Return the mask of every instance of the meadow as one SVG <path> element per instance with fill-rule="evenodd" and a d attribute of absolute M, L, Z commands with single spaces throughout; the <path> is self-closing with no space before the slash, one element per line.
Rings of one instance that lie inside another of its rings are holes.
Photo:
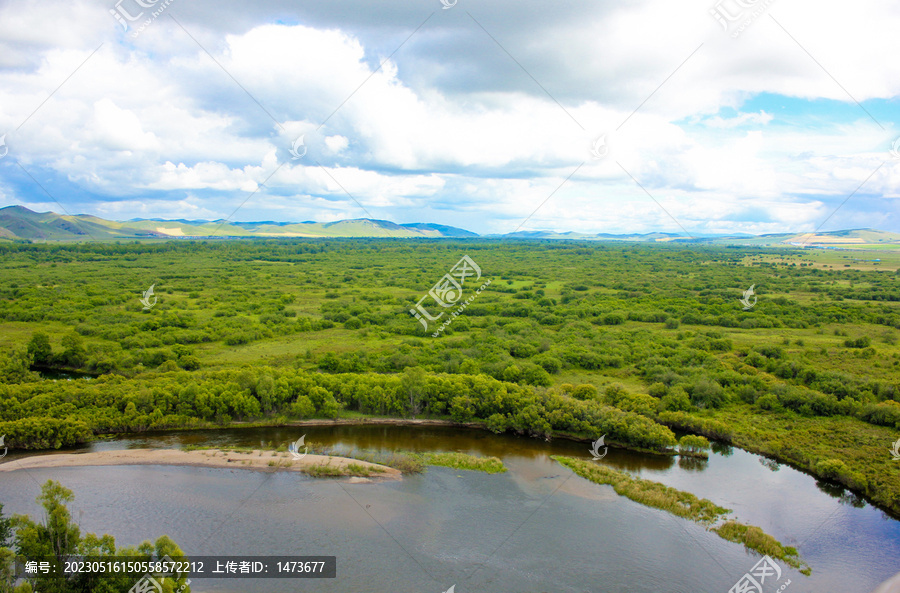
<path fill-rule="evenodd" d="M 900 308 L 899 253 L 697 245 L 498 240 L 298 239 L 151 243 L 0 244 L 0 329 L 4 337 L 0 362 L 0 432 L 11 449 L 59 448 L 110 433 L 251 423 L 283 423 L 298 419 L 373 416 L 439 418 L 543 438 L 567 436 L 592 440 L 606 434 L 606 444 L 664 455 L 703 455 L 711 438 L 788 463 L 900 515 L 900 477 L 888 451 L 900 428 Z M 424 302 L 429 315 L 446 314 L 426 327 L 409 312 L 467 254 L 482 273 L 465 281 L 459 301 L 445 283 L 440 294 L 455 305 L 444 309 L 428 296 Z M 43 378 L 67 369 L 95 377 L 68 381 Z M 745 311 L 740 298 L 752 284 L 757 304 Z M 155 293 L 148 309 L 140 299 L 152 284 Z M 453 320 L 434 338 L 438 325 Z"/>

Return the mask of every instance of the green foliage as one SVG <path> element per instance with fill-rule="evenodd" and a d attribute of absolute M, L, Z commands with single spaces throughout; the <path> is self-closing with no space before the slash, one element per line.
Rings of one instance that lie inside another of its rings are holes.
<path fill-rule="evenodd" d="M 6 422 L 0 422 L 0 434 L 6 434 L 5 444 L 10 448 L 17 449 L 57 449 L 61 447 L 70 446 L 90 441 L 93 437 L 89 424 L 81 420 L 71 418 L 61 419 L 42 416 L 28 417 Z"/>
<path fill-rule="evenodd" d="M 842 460 L 834 459 L 826 459 L 819 461 L 816 465 L 816 473 L 821 476 L 827 479 L 835 480 L 849 473 L 849 470 L 846 465 Z"/>
<path fill-rule="evenodd" d="M 762 555 L 767 555 L 784 561 L 791 566 L 798 569 L 807 576 L 811 574 L 811 569 L 800 558 L 797 550 L 792 547 L 784 546 L 773 537 L 762 531 L 759 527 L 745 525 L 735 521 L 727 521 L 722 525 L 712 529 L 722 538 L 732 542 L 741 543 L 747 548 L 755 551 Z"/>
<path fill-rule="evenodd" d="M 659 413 L 658 418 L 661 423 L 681 430 L 685 430 L 699 433 L 713 439 L 730 442 L 734 436 L 732 430 L 726 423 L 716 420 L 692 415 L 682 412 L 666 411 Z"/>
<path fill-rule="evenodd" d="M 687 392 L 680 386 L 676 386 L 661 398 L 658 407 L 660 411 L 676 411 L 687 412 L 692 410 L 693 406 Z"/>
<path fill-rule="evenodd" d="M 598 399 L 598 393 L 597 389 L 594 385 L 586 384 L 576 386 L 571 393 L 572 397 L 581 400 L 594 400 Z"/>
<path fill-rule="evenodd" d="M 692 404 L 699 408 L 717 408 L 722 406 L 726 400 L 724 389 L 716 382 L 704 377 L 697 380 L 690 388 L 690 399 Z"/>
<path fill-rule="evenodd" d="M 502 433 L 509 429 L 510 424 L 506 415 L 498 413 L 496 413 L 487 418 L 485 425 L 487 429 L 496 434 Z"/>
<path fill-rule="evenodd" d="M 678 490 L 653 481 L 633 477 L 604 465 L 585 460 L 559 456 L 551 456 L 554 460 L 569 468 L 580 476 L 595 483 L 611 485 L 617 493 L 643 505 L 664 510 L 678 516 L 706 525 L 712 525 L 731 511 L 721 507 L 706 499 L 699 498 L 690 493 Z"/>
<path fill-rule="evenodd" d="M 52 363 L 53 353 L 48 334 L 41 332 L 35 332 L 32 337 L 27 346 L 27 351 L 36 365 L 48 365 Z"/>
<path fill-rule="evenodd" d="M 595 483 L 611 485 L 616 493 L 646 506 L 663 510 L 675 515 L 701 524 L 727 540 L 743 544 L 746 548 L 781 559 L 807 575 L 811 574 L 810 568 L 801 560 L 795 548 L 783 546 L 773 537 L 754 526 L 748 526 L 729 519 L 718 525 L 732 511 L 715 505 L 711 500 L 699 498 L 690 493 L 678 490 L 653 481 L 637 478 L 603 465 L 584 460 L 561 456 L 552 456 L 552 458 L 582 477 Z"/>
<path fill-rule="evenodd" d="M 844 341 L 844 346 L 848 348 L 868 348 L 871 343 L 869 336 L 864 336 L 859 338 L 851 340 L 852 339 L 848 339 Z"/>
<path fill-rule="evenodd" d="M 72 491 L 49 479 L 43 486 L 37 499 L 44 511 L 44 521 L 38 524 L 28 516 L 15 516 L 12 524 L 14 528 L 13 546 L 16 553 L 28 558 L 46 558 L 55 557 L 57 562 L 70 555 L 87 556 L 101 559 L 110 556 L 133 557 L 137 560 L 157 560 L 167 556 L 180 560 L 184 559 L 183 551 L 167 536 L 163 535 L 153 543 L 146 541 L 136 548 L 129 547 L 117 548 L 113 537 L 109 535 L 97 536 L 91 533 L 82 535 L 80 528 L 74 523 L 66 504 L 75 500 Z M 126 593 L 143 577 L 143 573 L 123 573 L 114 577 L 96 577 L 83 573 L 66 579 L 31 577 L 26 579 L 27 587 L 14 589 L 18 593 L 35 590 L 50 593 L 74 593 L 84 591 L 103 593 Z M 13 591 L 11 574 L 7 563 L 13 556 L 0 550 L 0 590 Z M 166 593 L 177 591 L 190 592 L 186 576 L 157 578 Z"/>
<path fill-rule="evenodd" d="M 498 473 L 505 473 L 507 470 L 502 461 L 496 457 L 484 457 L 465 454 L 457 452 L 443 452 L 439 453 L 427 453 L 423 455 L 424 460 L 427 465 L 432 465 L 448 467 L 465 470 L 480 471 L 491 474 Z"/>
<path fill-rule="evenodd" d="M 61 342 L 63 350 L 60 356 L 60 360 L 63 365 L 70 367 L 79 368 L 85 363 L 85 358 L 84 339 L 78 334 L 73 332 L 64 335 Z"/>
<path fill-rule="evenodd" d="M 3 506 L 0 502 L 0 548 L 7 547 L 10 543 L 10 539 L 13 533 L 13 525 L 11 519 L 3 515 Z"/>
<path fill-rule="evenodd" d="M 684 455 L 707 458 L 710 447 L 709 441 L 705 437 L 694 435 L 684 435 L 679 441 L 679 450 L 680 454 Z"/>
<path fill-rule="evenodd" d="M 788 259 L 834 260 L 835 253 L 681 245 L 616 243 L 293 239 L 285 240 L 81 244 L 0 244 L 0 322 L 7 340 L 0 349 L 0 429 L 14 448 L 60 447 L 85 441 L 92 434 L 226 425 L 233 421 L 272 423 L 282 416 L 335 418 L 345 413 L 446 418 L 542 438 L 560 434 L 608 438 L 620 446 L 671 453 L 677 444 L 669 426 L 711 438 L 736 439 L 752 451 L 763 451 L 815 473 L 819 460 L 845 458 L 828 437 L 802 438 L 804 451 L 796 450 L 787 435 L 813 433 L 824 421 L 852 427 L 864 451 L 900 427 L 900 383 L 897 379 L 900 277 L 884 272 L 787 265 Z M 462 253 L 470 253 L 492 282 L 438 338 L 432 338 L 407 312 Z M 840 480 L 900 512 L 900 479 L 869 453 L 838 470 Z M 81 370 L 94 378 L 52 381 L 31 371 L 32 365 Z M 158 305 L 144 312 L 136 297 L 149 274 L 157 279 Z M 741 312 L 740 290 L 751 284 L 765 287 L 754 310 Z M 763 439 L 745 415 L 779 426 Z M 621 390 L 597 396 L 583 385 L 605 386 L 623 384 Z"/>

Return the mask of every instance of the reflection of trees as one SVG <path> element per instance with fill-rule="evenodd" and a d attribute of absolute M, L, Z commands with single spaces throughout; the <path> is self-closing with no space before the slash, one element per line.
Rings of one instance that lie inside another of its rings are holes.
<path fill-rule="evenodd" d="M 627 471 L 638 472 L 642 470 L 648 470 L 661 471 L 671 468 L 675 463 L 675 458 L 672 456 L 664 456 L 642 455 L 629 452 L 616 451 L 616 455 L 611 454 L 604 459 L 603 462 L 620 471 Z"/>
<path fill-rule="evenodd" d="M 717 441 L 710 441 L 711 450 L 716 453 L 725 457 L 729 457 L 733 455 L 734 451 L 733 447 L 729 444 Z"/>
<path fill-rule="evenodd" d="M 857 508 L 864 508 L 866 504 L 865 500 L 857 494 L 850 491 L 840 485 L 816 479 L 815 483 L 818 489 L 831 497 L 837 499 L 840 504 L 848 505 Z"/>
<path fill-rule="evenodd" d="M 389 452 L 400 451 L 458 451 L 468 454 L 502 458 L 511 457 L 530 460 L 545 460 L 550 454 L 589 458 L 590 441 L 579 441 L 557 438 L 549 442 L 508 433 L 498 435 L 485 430 L 461 427 L 366 424 L 351 425 L 339 424 L 283 427 L 255 427 L 161 433 L 142 433 L 141 438 L 123 437 L 128 447 L 195 445 L 218 447 L 242 446 L 269 449 L 287 445 L 305 433 L 307 443 L 316 450 Z M 674 456 L 649 454 L 610 447 L 609 454 L 602 462 L 622 471 L 661 470 L 671 469 L 677 463 Z"/>
<path fill-rule="evenodd" d="M 779 471 L 781 469 L 781 465 L 776 461 L 774 459 L 770 459 L 765 457 L 761 457 L 757 460 L 759 460 L 760 464 L 772 471 L 775 472 Z"/>
<path fill-rule="evenodd" d="M 678 467 L 686 471 L 703 471 L 708 465 L 708 459 L 703 458 L 680 456 L 678 459 Z"/>

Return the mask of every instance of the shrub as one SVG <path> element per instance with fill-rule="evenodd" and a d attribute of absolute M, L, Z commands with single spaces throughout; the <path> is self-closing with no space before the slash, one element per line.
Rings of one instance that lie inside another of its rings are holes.
<path fill-rule="evenodd" d="M 749 385 L 742 385 L 736 389 L 736 395 L 743 401 L 747 403 L 752 404 L 756 402 L 759 397 L 759 393 L 753 386 Z"/>
<path fill-rule="evenodd" d="M 617 312 L 613 312 L 605 315 L 601 318 L 602 324 L 607 325 L 620 325 L 625 323 L 626 319 L 625 315 L 621 313 Z"/>
<path fill-rule="evenodd" d="M 815 467 L 816 474 L 827 479 L 837 480 L 849 474 L 849 469 L 843 461 L 836 459 L 826 459 L 818 462 Z"/>
<path fill-rule="evenodd" d="M 676 386 L 669 391 L 669 393 L 662 397 L 659 403 L 658 409 L 662 411 L 690 411 L 693 407 L 687 393 L 682 387 Z"/>
<path fill-rule="evenodd" d="M 552 381 L 547 371 L 538 365 L 528 364 L 526 365 L 522 373 L 522 380 L 525 384 L 540 386 L 550 386 Z"/>
<path fill-rule="evenodd" d="M 649 388 L 649 394 L 654 397 L 660 398 L 664 396 L 668 393 L 668 387 L 664 383 L 658 382 L 654 382 Z"/>
<path fill-rule="evenodd" d="M 678 411 L 665 411 L 658 414 L 658 419 L 662 424 L 684 430 L 688 430 L 715 439 L 730 442 L 733 436 L 731 428 L 723 422 L 691 415 Z"/>
<path fill-rule="evenodd" d="M 196 370 L 200 368 L 200 363 L 199 359 L 195 356 L 191 355 L 181 357 L 178 361 L 178 364 L 182 369 L 190 371 Z"/>
<path fill-rule="evenodd" d="M 499 434 L 505 432 L 509 427 L 509 419 L 503 414 L 495 413 L 486 420 L 486 426 L 492 433 Z"/>
<path fill-rule="evenodd" d="M 726 400 L 724 389 L 715 381 L 705 378 L 701 378 L 690 388 L 690 399 L 693 404 L 700 408 L 717 408 L 722 406 Z"/>
<path fill-rule="evenodd" d="M 582 384 L 574 388 L 571 392 L 572 397 L 581 400 L 593 400 L 598 398 L 598 390 L 594 385 L 586 384 Z"/>
<path fill-rule="evenodd" d="M 708 439 L 702 436 L 690 435 L 684 435 L 679 441 L 679 451 L 684 454 L 702 457 L 708 457 L 708 453 L 710 446 Z"/>
<path fill-rule="evenodd" d="M 763 410 L 767 410 L 771 411 L 780 409 L 781 405 L 778 398 L 775 394 L 770 393 L 764 395 L 760 397 L 756 400 L 756 405 Z"/>

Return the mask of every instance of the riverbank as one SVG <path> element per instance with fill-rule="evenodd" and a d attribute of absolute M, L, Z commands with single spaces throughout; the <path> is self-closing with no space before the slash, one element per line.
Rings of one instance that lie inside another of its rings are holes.
<path fill-rule="evenodd" d="M 826 422 L 833 438 L 804 439 L 804 444 L 810 445 L 819 455 L 813 457 L 830 459 L 837 450 L 857 456 L 865 450 L 870 460 L 883 456 L 883 451 L 872 446 L 849 448 L 834 438 L 843 435 L 848 424 L 855 426 L 858 434 L 851 435 L 856 442 L 863 438 L 874 443 L 873 433 L 882 433 L 884 428 L 867 425 L 857 420 L 849 421 L 843 418 L 821 419 L 796 418 L 775 429 L 756 434 L 754 430 L 766 429 L 775 419 L 770 415 L 749 415 L 750 420 L 737 415 L 717 411 L 713 417 L 702 417 L 710 426 L 694 423 L 676 422 L 669 418 L 663 423 L 674 429 L 707 437 L 712 441 L 722 443 L 755 454 L 763 455 L 790 466 L 816 478 L 837 482 L 862 499 L 896 519 L 900 519 L 900 495 L 895 494 L 893 488 L 873 491 L 858 480 L 848 480 L 825 472 L 794 447 L 773 447 L 772 443 L 778 441 L 778 434 L 792 434 L 789 428 L 799 423 L 811 426 Z M 466 428 L 492 432 L 485 422 L 475 421 L 461 422 L 443 418 L 412 418 L 373 416 L 354 413 L 351 417 L 333 419 L 317 418 L 298 420 L 280 416 L 264 420 L 246 421 L 233 421 L 225 425 L 208 422 L 201 425 L 193 424 L 153 428 L 163 432 L 178 430 L 219 430 L 225 428 L 340 426 L 368 425 L 398 426 L 424 426 Z M 619 442 L 606 438 L 606 445 L 634 452 L 673 457 L 681 455 L 676 451 L 661 452 Z M 555 430 L 551 438 L 591 444 L 593 438 Z M 678 418 L 702 419 L 696 415 L 680 414 Z M 138 434 L 143 431 L 124 431 L 116 434 Z M 727 434 L 721 434 L 719 424 L 727 428 Z M 872 476 L 872 483 L 880 483 L 876 476 Z M 872 469 L 872 463 L 864 463 L 865 467 Z M 887 480 L 897 480 L 898 476 L 891 476 Z"/>
<path fill-rule="evenodd" d="M 125 450 L 81 453 L 40 455 L 16 459 L 0 464 L 0 472 L 61 467 L 137 465 L 165 465 L 239 469 L 259 471 L 295 471 L 317 476 L 345 476 L 357 478 L 356 481 L 383 480 L 399 480 L 403 473 L 396 469 L 380 464 L 337 456 L 308 454 L 298 459 L 287 453 L 261 450 L 234 451 L 226 449 L 209 449 L 186 451 L 175 449 L 129 449 Z"/>
<path fill-rule="evenodd" d="M 858 420 L 845 418 L 813 419 L 798 417 L 783 421 L 771 414 L 754 413 L 744 408 L 742 415 L 720 411 L 709 417 L 681 413 L 675 418 L 660 419 L 670 428 L 704 436 L 755 454 L 764 455 L 820 479 L 836 482 L 864 500 L 895 518 L 900 519 L 900 496 L 895 488 L 878 488 L 884 481 L 897 483 L 898 475 L 883 476 L 877 461 L 885 457 L 883 450 L 875 445 L 861 447 L 848 445 L 863 440 L 869 443 L 889 440 L 881 436 L 886 432 L 884 428 L 865 424 Z M 445 418 L 413 418 L 369 416 L 354 411 L 350 417 L 334 419 L 317 418 L 298 420 L 282 415 L 261 420 L 231 422 L 224 424 L 193 419 L 189 422 L 151 427 L 155 431 L 166 432 L 180 430 L 218 430 L 232 428 L 334 426 L 374 425 L 393 426 L 424 426 L 466 428 L 493 432 L 484 421 L 461 422 Z M 784 433 L 796 436 L 798 425 L 806 432 L 813 427 L 818 438 L 804 438 L 803 443 L 813 454 L 801 452 L 796 445 L 777 445 Z M 677 450 L 659 451 L 619 442 L 607 437 L 605 445 L 640 453 L 672 457 L 680 455 Z M 853 459 L 864 471 L 862 480 L 850 475 L 848 463 L 817 464 L 821 460 L 847 459 L 848 452 L 853 458 L 862 455 L 866 459 Z M 594 438 L 555 430 L 550 438 L 590 443 Z M 100 440 L 124 434 L 140 434 L 149 428 L 141 430 L 124 430 L 98 434 L 93 438 Z M 12 430 L 0 423 L 0 430 L 14 434 Z M 706 424 L 685 421 L 685 417 L 692 420 L 705 420 Z M 856 430 L 847 430 L 850 425 Z"/>

